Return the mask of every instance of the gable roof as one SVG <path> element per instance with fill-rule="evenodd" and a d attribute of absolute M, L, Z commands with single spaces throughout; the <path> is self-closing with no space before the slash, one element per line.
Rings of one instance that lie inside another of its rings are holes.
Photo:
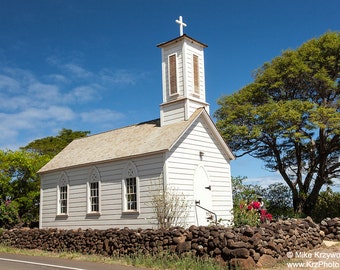
<path fill-rule="evenodd" d="M 213 133 L 218 133 L 219 139 L 225 149 L 229 158 L 234 160 L 234 156 L 219 134 L 211 119 L 204 108 L 198 108 L 189 120 L 167 125 L 161 127 L 159 119 L 149 121 L 86 137 L 74 140 L 37 172 L 44 173 L 57 170 L 109 161 L 126 158 L 149 154 L 153 154 L 170 150 L 172 146 L 176 143 L 181 136 L 200 115 L 204 115 L 209 118 L 208 122 L 214 126 Z"/>

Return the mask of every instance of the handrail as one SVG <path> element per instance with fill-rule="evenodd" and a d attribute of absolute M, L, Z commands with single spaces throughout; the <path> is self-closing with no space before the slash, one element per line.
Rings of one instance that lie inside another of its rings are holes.
<path fill-rule="evenodd" d="M 210 213 L 215 216 L 215 222 L 217 225 L 217 217 L 216 213 L 213 212 L 208 209 L 203 207 L 200 205 L 200 201 L 195 201 L 195 206 L 200 208 Z"/>

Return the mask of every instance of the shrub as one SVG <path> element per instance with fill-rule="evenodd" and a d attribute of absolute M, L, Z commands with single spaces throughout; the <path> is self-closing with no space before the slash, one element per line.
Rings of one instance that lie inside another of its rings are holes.
<path fill-rule="evenodd" d="M 9 229 L 13 227 L 20 222 L 19 213 L 18 215 L 19 210 L 19 206 L 18 205 L 15 201 L 11 201 L 10 199 L 6 199 L 5 201 L 1 201 L 0 204 L 0 227 L 3 228 Z"/>
<path fill-rule="evenodd" d="M 248 207 L 250 206 L 245 202 L 241 202 L 239 206 L 234 206 L 233 211 L 234 218 L 233 221 L 235 227 L 239 227 L 245 225 L 255 226 L 259 224 L 259 220 L 258 211 L 253 208 Z"/>
<path fill-rule="evenodd" d="M 340 215 L 340 193 L 338 192 L 333 192 L 329 187 L 326 191 L 320 192 L 316 205 L 312 211 L 311 215 L 314 221 L 317 222 L 321 222 L 324 218 L 331 217 L 329 218 L 339 217 Z"/>
<path fill-rule="evenodd" d="M 165 229 L 169 228 L 173 226 L 181 226 L 185 227 L 185 223 L 188 213 L 189 203 L 186 199 L 183 193 L 179 193 L 179 192 L 172 188 L 168 188 L 168 189 L 160 192 L 156 192 L 152 195 L 151 200 L 149 204 L 152 208 L 156 218 L 159 228 L 163 228 Z"/>

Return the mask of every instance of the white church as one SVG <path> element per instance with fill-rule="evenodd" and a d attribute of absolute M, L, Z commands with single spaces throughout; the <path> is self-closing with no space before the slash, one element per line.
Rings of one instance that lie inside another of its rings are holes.
<path fill-rule="evenodd" d="M 132 228 L 158 228 L 157 220 L 151 202 L 154 194 L 158 194 L 168 190 L 177 191 L 188 204 L 187 213 L 181 223 L 188 227 L 192 225 L 205 226 L 217 221 L 227 222 L 232 218 L 232 195 L 230 162 L 235 157 L 219 133 L 209 114 L 209 105 L 206 101 L 204 61 L 204 49 L 208 46 L 182 33 L 185 25 L 179 16 L 180 36 L 158 45 L 162 53 L 162 86 L 163 100 L 160 106 L 160 118 L 74 140 L 49 162 L 39 170 L 41 181 L 40 216 L 39 228 L 82 229 Z"/>

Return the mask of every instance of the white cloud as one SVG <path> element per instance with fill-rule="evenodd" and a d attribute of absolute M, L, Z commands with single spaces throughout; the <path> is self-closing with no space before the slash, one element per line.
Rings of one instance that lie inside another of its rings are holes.
<path fill-rule="evenodd" d="M 62 66 L 68 71 L 72 73 L 72 75 L 74 75 L 81 78 L 88 78 L 92 76 L 93 74 L 80 66 L 73 63 L 68 63 Z"/>
<path fill-rule="evenodd" d="M 47 80 L 50 80 L 56 83 L 69 83 L 70 81 L 66 76 L 59 74 L 50 74 L 46 76 L 45 76 Z"/>
<path fill-rule="evenodd" d="M 92 84 L 94 85 L 88 85 L 78 86 L 71 90 L 70 92 L 66 94 L 64 98 L 66 102 L 90 102 L 90 101 L 95 99 L 99 99 L 98 91 L 101 87 L 96 84 Z"/>
<path fill-rule="evenodd" d="M 6 67 L 4 68 L 3 69 L 3 73 L 10 77 L 14 79 L 18 82 L 20 83 L 20 91 L 22 91 L 24 85 L 24 87 L 35 81 L 36 81 L 36 79 L 34 75 L 33 75 L 31 71 L 19 68 L 16 68 Z"/>
<path fill-rule="evenodd" d="M 81 118 L 83 122 L 92 123 L 97 123 L 95 124 L 102 123 L 111 123 L 121 119 L 124 118 L 124 114 L 112 110 L 106 109 L 98 109 L 89 112 L 85 112 L 81 113 Z"/>
<path fill-rule="evenodd" d="M 27 90 L 29 95 L 34 98 L 35 101 L 52 102 L 50 101 L 57 103 L 59 99 L 60 101 L 61 95 L 61 94 L 57 85 L 49 84 L 42 83 L 37 81 L 29 85 Z"/>
<path fill-rule="evenodd" d="M 11 96 L 1 93 L 0 94 L 0 100 L 4 101 L 6 102 L 2 102 L 0 111 L 7 111 L 9 112 L 14 111 L 21 108 L 25 108 L 31 105 L 32 99 L 27 96 L 17 95 L 19 96 Z"/>
<path fill-rule="evenodd" d="M 281 175 L 278 172 L 267 175 L 259 176 L 255 177 L 251 177 L 247 178 L 244 182 L 244 184 L 247 184 L 258 185 L 262 187 L 267 187 L 272 184 L 277 183 L 281 183 L 285 184 L 285 183 Z"/>
<path fill-rule="evenodd" d="M 70 121 L 76 119 L 76 115 L 71 109 L 67 107 L 52 106 L 45 109 L 41 108 L 28 108 L 24 110 L 17 113 L 8 114 L 0 113 L 0 122 L 2 123 L 2 127 L 11 130 L 31 129 L 40 128 L 43 124 L 43 122 L 54 121 Z"/>
<path fill-rule="evenodd" d="M 25 69 L 0 66 L 0 98 L 2 102 L 0 109 L 0 149 L 10 148 L 14 146 L 22 146 L 28 143 L 30 139 L 34 139 L 51 133 L 60 127 L 80 128 L 83 124 L 88 127 L 94 124 L 96 128 L 104 129 L 111 129 L 117 122 L 125 117 L 123 113 L 108 109 L 94 106 L 101 106 L 99 101 L 105 98 L 105 93 L 117 86 L 129 86 L 135 84 L 144 76 L 124 69 L 113 72 L 105 68 L 97 72 L 92 72 L 73 62 L 64 63 L 56 58 L 48 58 L 47 63 L 58 70 L 41 75 Z M 87 105 L 87 111 L 83 112 Z"/>
<path fill-rule="evenodd" d="M 48 108 L 46 112 L 49 118 L 50 119 L 54 119 L 57 121 L 69 121 L 74 120 L 77 118 L 76 114 L 72 109 L 67 107 L 52 106 Z"/>
<path fill-rule="evenodd" d="M 117 70 L 113 73 L 112 71 L 107 69 L 102 69 L 104 70 L 101 70 L 99 75 L 101 79 L 105 84 L 116 85 L 134 85 L 136 82 L 139 76 L 127 70 L 121 69 L 122 70 Z"/>
<path fill-rule="evenodd" d="M 10 92 L 17 92 L 20 88 L 20 83 L 16 80 L 8 76 L 0 74 L 0 89 L 5 89 Z"/>

